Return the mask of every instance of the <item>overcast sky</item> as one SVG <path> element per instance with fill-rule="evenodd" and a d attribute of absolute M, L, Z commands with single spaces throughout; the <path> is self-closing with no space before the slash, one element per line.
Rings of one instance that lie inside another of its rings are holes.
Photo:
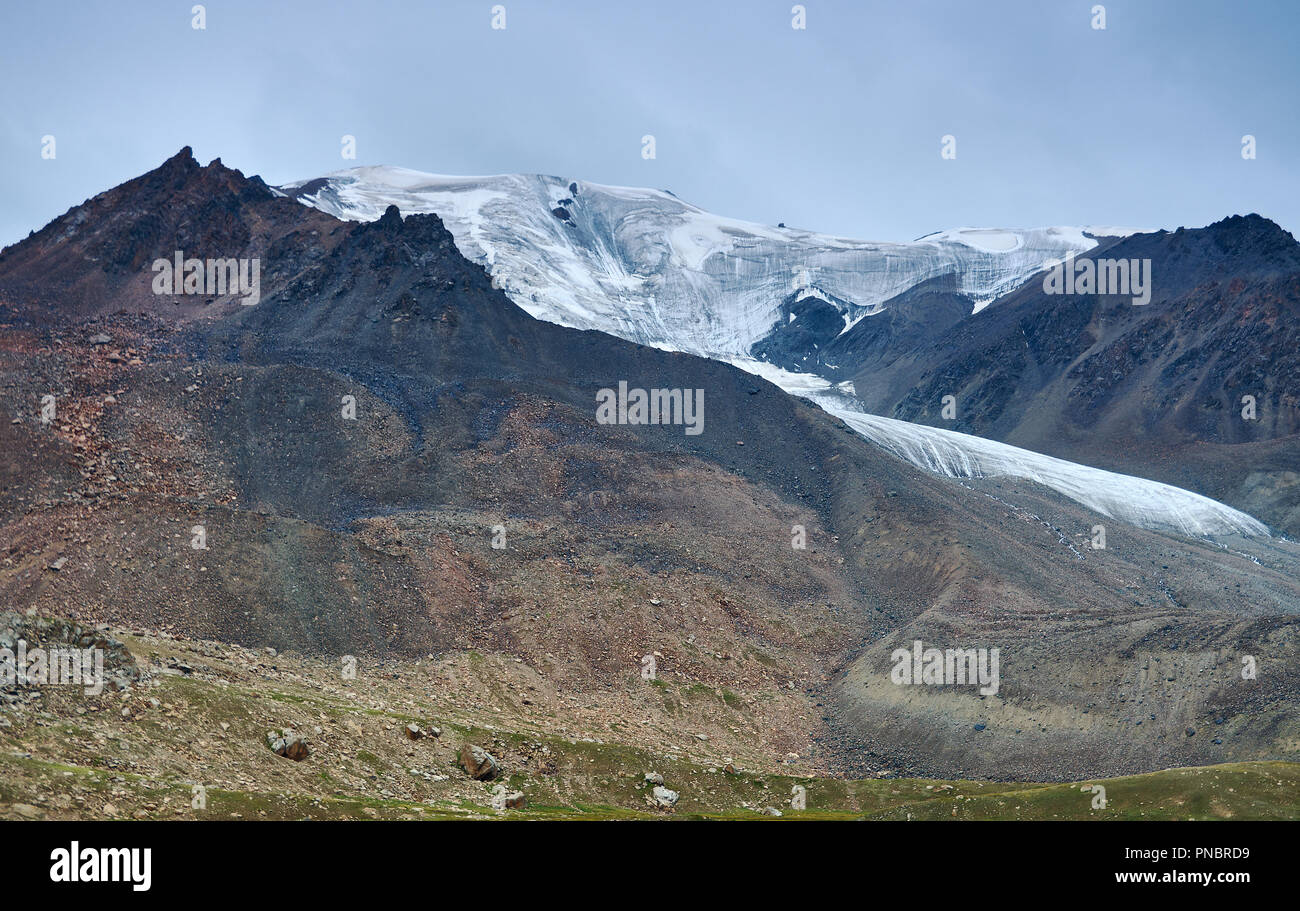
<path fill-rule="evenodd" d="M 1300 3 L 1295 0 L 1109 0 L 1104 31 L 1092 28 L 1094 0 L 806 0 L 806 30 L 793 29 L 790 0 L 504 0 L 506 29 L 492 29 L 492 0 L 249 2 L 206 2 L 206 30 L 192 29 L 192 1 L 0 3 L 0 244 L 13 242 L 90 196 L 156 166 L 183 146 L 276 184 L 362 164 L 393 164 L 447 175 L 538 172 L 604 183 L 661 188 L 719 214 L 873 240 L 906 240 L 949 227 L 1079 224 L 1155 227 L 1199 226 L 1233 213 L 1261 212 L 1295 233 L 1300 226 Z M 356 161 L 340 157 L 342 135 L 356 136 Z M 1257 159 L 1241 157 L 1244 134 L 1256 136 Z M 940 157 L 945 134 L 956 138 L 956 159 Z M 55 136 L 55 159 L 42 159 L 42 136 Z M 641 157 L 645 134 L 656 137 L 656 158 Z"/>

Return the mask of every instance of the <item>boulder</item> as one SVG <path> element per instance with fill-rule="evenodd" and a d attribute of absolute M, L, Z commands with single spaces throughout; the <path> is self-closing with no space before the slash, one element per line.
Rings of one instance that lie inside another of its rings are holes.
<path fill-rule="evenodd" d="M 500 768 L 496 759 L 480 747 L 472 744 L 464 744 L 460 750 L 459 759 L 461 767 L 475 780 L 490 780 L 497 777 L 500 773 Z"/>
<path fill-rule="evenodd" d="M 276 754 L 295 761 L 302 761 L 310 754 L 306 742 L 297 732 L 286 728 L 278 732 L 274 731 L 269 731 L 266 736 L 268 747 Z"/>
<path fill-rule="evenodd" d="M 652 803 L 656 808 L 665 809 L 672 809 L 678 801 L 679 797 L 679 793 L 662 786 L 654 786 L 652 793 Z"/>

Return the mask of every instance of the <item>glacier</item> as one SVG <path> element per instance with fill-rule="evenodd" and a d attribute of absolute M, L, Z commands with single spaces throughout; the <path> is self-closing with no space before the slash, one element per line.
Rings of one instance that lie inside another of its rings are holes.
<path fill-rule="evenodd" d="M 972 435 L 867 413 L 859 407 L 850 382 L 835 384 L 815 375 L 791 372 L 752 358 L 734 358 L 727 361 L 814 403 L 881 448 L 917 466 L 953 478 L 1006 478 L 1032 481 L 1048 487 L 1106 517 L 1145 528 L 1196 537 L 1227 535 L 1269 536 L 1268 528 L 1252 516 L 1199 494 L 1159 482 L 1087 466 Z"/>
<path fill-rule="evenodd" d="M 867 242 L 788 228 L 772 227 L 714 215 L 660 190 L 617 187 L 542 175 L 451 177 L 376 165 L 347 170 L 278 188 L 308 204 L 345 220 L 376 220 L 392 204 L 405 214 L 433 212 L 441 216 L 464 256 L 487 267 L 500 288 L 534 317 L 574 328 L 607 331 L 638 343 L 707 356 L 744 355 L 777 324 L 782 300 L 797 291 L 847 302 L 846 329 L 863 316 L 878 311 L 891 298 L 925 280 L 951 274 L 977 310 L 1045 268 L 1097 245 L 1084 228 L 1052 227 L 1028 230 L 954 229 L 906 243 Z"/>
<path fill-rule="evenodd" d="M 862 409 L 849 383 L 834 384 L 816 375 L 790 372 L 750 356 L 750 350 L 781 318 L 781 302 L 792 294 L 817 296 L 841 309 L 846 331 L 859 320 L 879 313 L 891 298 L 926 280 L 951 274 L 957 289 L 972 300 L 972 316 L 1040 271 L 1096 246 L 1098 237 L 1138 233 L 1132 228 L 1051 227 L 1031 229 L 961 228 L 934 233 L 909 243 L 867 242 L 783 227 L 772 227 L 714 215 L 661 190 L 609 186 L 543 175 L 445 176 L 386 166 L 352 168 L 275 189 L 343 220 L 375 221 L 393 204 L 404 214 L 435 213 L 443 220 L 462 254 L 485 267 L 498 287 L 531 316 L 568 327 L 600 331 L 641 344 L 723 360 L 817 404 L 882 449 L 917 466 L 953 478 L 1003 477 L 1038 482 L 1106 517 L 1151 529 L 1191 536 L 1269 535 L 1268 527 L 1251 516 L 1206 497 L 1162 483 L 1073 463 L 979 437 L 870 414 Z"/>

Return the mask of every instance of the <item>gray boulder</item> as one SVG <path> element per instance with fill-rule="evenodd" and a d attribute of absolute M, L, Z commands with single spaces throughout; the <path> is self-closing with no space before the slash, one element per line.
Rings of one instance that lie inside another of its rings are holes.
<path fill-rule="evenodd" d="M 656 808 L 665 809 L 672 809 L 679 800 L 679 793 L 662 786 L 655 786 L 652 791 L 652 803 Z"/>

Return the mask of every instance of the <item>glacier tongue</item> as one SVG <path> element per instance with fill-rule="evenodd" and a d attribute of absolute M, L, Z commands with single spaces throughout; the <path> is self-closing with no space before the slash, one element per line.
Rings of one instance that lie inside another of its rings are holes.
<path fill-rule="evenodd" d="M 790 372 L 748 356 L 751 346 L 766 335 L 780 316 L 780 302 L 792 292 L 807 289 L 853 303 L 845 325 L 877 310 L 886 300 L 927 279 L 952 273 L 958 289 L 972 298 L 974 313 L 1048 264 L 1089 249 L 1097 243 L 1087 235 L 1130 233 L 1131 229 L 1042 228 L 1024 231 L 966 228 L 932 234 L 911 243 L 869 243 L 790 229 L 764 226 L 712 215 L 663 191 L 606 186 L 535 175 L 445 177 L 393 167 L 363 167 L 280 188 L 305 203 L 347 220 L 376 220 L 393 204 L 404 214 L 437 213 L 447 226 L 463 255 L 487 267 L 496 285 L 533 317 L 574 328 L 598 330 L 641 344 L 716 358 L 763 377 L 791 393 L 808 398 L 883 449 L 915 465 L 951 477 L 1007 477 L 1035 481 L 1107 517 L 1147 528 L 1194 536 L 1229 534 L 1268 535 L 1268 528 L 1250 516 L 1211 499 L 1166 484 L 1073 463 L 979 437 L 864 413 L 851 390 L 814 375 Z"/>
<path fill-rule="evenodd" d="M 1233 534 L 1268 535 L 1267 527 L 1249 515 L 1201 495 L 1158 482 L 1081 465 L 979 437 L 848 410 L 826 408 L 859 433 L 886 450 L 914 464 L 951 477 L 1009 477 L 1036 481 L 1107 517 L 1145 528 L 1196 536 Z"/>
<path fill-rule="evenodd" d="M 917 466 L 953 478 L 982 478 L 1003 477 L 1035 481 L 1107 517 L 1146 528 L 1193 536 L 1238 534 L 1269 536 L 1267 526 L 1247 514 L 1199 494 L 1159 482 L 1082 465 L 976 436 L 865 413 L 858 405 L 849 383 L 833 385 L 819 376 L 791 372 L 751 358 L 729 358 L 727 362 L 766 379 L 793 394 L 809 399 L 881 448 Z"/>
<path fill-rule="evenodd" d="M 968 434 L 865 413 L 861 409 L 849 383 L 833 385 L 821 377 L 787 371 L 751 358 L 730 358 L 726 361 L 811 401 L 878 446 L 919 467 L 953 478 L 982 478 L 1003 477 L 1035 481 L 1105 516 L 1141 527 L 1192 536 L 1239 534 L 1269 536 L 1268 527 L 1253 517 L 1210 498 L 1171 485 L 1075 463 Z"/>

